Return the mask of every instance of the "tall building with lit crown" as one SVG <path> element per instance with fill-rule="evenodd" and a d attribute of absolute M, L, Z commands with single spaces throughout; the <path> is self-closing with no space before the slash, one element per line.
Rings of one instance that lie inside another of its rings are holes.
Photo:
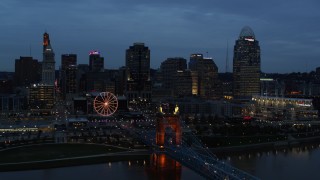
<path fill-rule="evenodd" d="M 30 108 L 32 114 L 37 115 L 49 115 L 52 113 L 52 109 L 54 105 L 55 95 L 55 55 L 51 46 L 50 41 L 49 35 L 48 33 L 44 33 L 43 38 L 43 58 L 42 65 L 41 69 L 42 69 L 41 83 L 39 84 L 32 84 L 29 88 L 28 94 L 28 98 L 29 110 Z"/>
<path fill-rule="evenodd" d="M 89 67 L 91 72 L 104 72 L 104 58 L 100 56 L 100 52 L 98 51 L 90 51 L 89 54 Z"/>
<path fill-rule="evenodd" d="M 51 46 L 49 37 L 48 33 L 44 33 L 43 38 L 43 53 L 42 72 L 42 84 L 50 85 L 54 85 L 55 79 L 55 54 Z"/>
<path fill-rule="evenodd" d="M 254 95 L 258 95 L 260 91 L 260 65 L 261 67 L 260 50 L 259 41 L 257 41 L 255 35 L 253 31 L 250 27 L 246 26 L 240 31 L 239 39 L 236 40 L 234 48 L 233 67 L 233 95 L 235 99 L 250 99 Z"/>
<path fill-rule="evenodd" d="M 126 50 L 126 59 L 127 75 L 126 94 L 129 101 L 133 101 L 133 100 L 137 101 L 139 100 L 150 101 L 151 99 L 151 92 L 150 69 L 150 51 L 148 47 L 143 44 L 145 43 L 134 43 L 134 45 L 129 47 L 130 48 Z"/>
<path fill-rule="evenodd" d="M 43 52 L 45 52 L 46 48 L 50 43 L 50 40 L 49 35 L 46 31 L 43 35 Z"/>

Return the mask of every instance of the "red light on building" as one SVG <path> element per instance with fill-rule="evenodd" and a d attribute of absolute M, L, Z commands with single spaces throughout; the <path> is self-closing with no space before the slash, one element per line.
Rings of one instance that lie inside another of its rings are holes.
<path fill-rule="evenodd" d="M 298 95 L 303 93 L 300 91 L 291 91 L 290 94 L 293 95 Z"/>

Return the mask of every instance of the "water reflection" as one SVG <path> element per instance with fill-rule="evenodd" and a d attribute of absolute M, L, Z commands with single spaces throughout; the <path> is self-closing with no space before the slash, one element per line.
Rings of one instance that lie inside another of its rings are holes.
<path fill-rule="evenodd" d="M 140 160 L 136 160 L 116 162 L 107 162 L 102 164 L 98 164 L 81 166 L 65 167 L 61 168 L 45 169 L 28 171 L 6 172 L 0 172 L 0 180 L 4 179 L 17 180 L 21 180 L 21 176 L 24 179 L 40 180 L 73 179 L 81 180 L 92 179 L 98 180 L 115 179 L 136 179 L 145 180 L 149 179 L 166 180 L 192 180 L 196 179 L 199 180 L 204 179 L 199 175 L 191 170 L 183 166 L 179 163 L 169 158 L 162 154 L 153 154 L 148 158 L 143 158 Z"/>
<path fill-rule="evenodd" d="M 154 153 L 151 155 L 150 162 L 150 166 L 147 167 L 146 170 L 149 179 L 154 179 L 165 180 L 170 179 L 175 180 L 179 180 L 181 179 L 182 167 L 180 163 L 172 159 L 167 157 L 165 154 L 158 153 Z"/>
<path fill-rule="evenodd" d="M 262 179 L 274 179 L 272 180 L 281 179 L 320 179 L 319 167 L 320 165 L 320 144 L 318 143 L 316 144 L 311 144 L 303 145 L 299 147 L 295 147 L 276 149 L 267 149 L 255 151 L 255 150 L 245 152 L 241 152 L 230 154 L 217 154 L 222 160 L 227 162 L 234 166 L 258 177 Z"/>

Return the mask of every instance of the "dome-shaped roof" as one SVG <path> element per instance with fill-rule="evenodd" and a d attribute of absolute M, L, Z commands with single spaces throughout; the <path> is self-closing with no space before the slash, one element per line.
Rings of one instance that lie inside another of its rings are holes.
<path fill-rule="evenodd" d="M 255 36 L 253 30 L 248 26 L 244 26 L 246 27 L 243 27 L 240 33 L 239 38 L 244 37 L 251 37 L 255 38 Z"/>

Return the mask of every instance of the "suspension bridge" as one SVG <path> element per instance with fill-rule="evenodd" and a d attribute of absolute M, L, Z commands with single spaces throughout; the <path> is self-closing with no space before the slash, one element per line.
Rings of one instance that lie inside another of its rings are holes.
<path fill-rule="evenodd" d="M 165 113 L 162 106 L 160 108 L 160 112 L 157 116 L 156 121 L 156 127 L 152 128 L 149 126 L 136 126 L 134 127 L 122 124 L 121 126 L 143 142 L 145 144 L 151 147 L 154 152 L 164 154 L 208 179 L 216 179 L 239 180 L 256 180 L 257 178 L 220 160 L 207 148 L 199 140 L 189 129 L 179 117 L 177 106 L 173 112 L 168 107 Z"/>

